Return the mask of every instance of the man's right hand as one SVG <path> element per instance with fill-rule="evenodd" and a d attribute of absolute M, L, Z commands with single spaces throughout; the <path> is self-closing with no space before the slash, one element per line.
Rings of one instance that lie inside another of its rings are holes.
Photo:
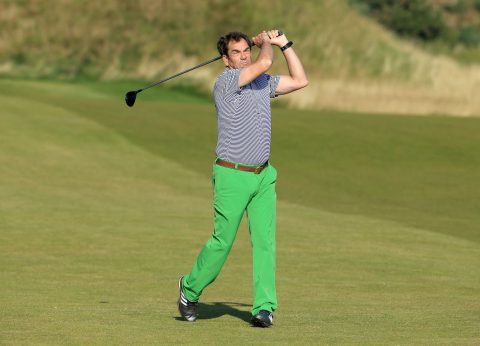
<path fill-rule="evenodd" d="M 260 48 L 263 44 L 263 43 L 267 42 L 270 43 L 270 38 L 267 32 L 265 30 L 254 37 L 252 40 L 255 45 Z"/>

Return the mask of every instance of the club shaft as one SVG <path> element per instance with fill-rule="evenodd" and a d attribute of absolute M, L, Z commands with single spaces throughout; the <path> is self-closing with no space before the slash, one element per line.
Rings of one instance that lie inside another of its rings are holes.
<path fill-rule="evenodd" d="M 219 57 L 216 57 L 203 63 L 171 76 L 160 81 L 145 87 L 141 89 L 137 90 L 137 92 L 141 92 L 142 91 L 150 88 L 160 84 L 176 77 L 206 65 L 218 60 L 222 58 L 222 56 L 217 56 Z"/>

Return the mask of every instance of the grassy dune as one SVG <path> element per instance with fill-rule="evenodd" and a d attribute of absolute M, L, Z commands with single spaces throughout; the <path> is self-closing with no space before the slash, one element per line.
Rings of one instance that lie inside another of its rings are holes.
<path fill-rule="evenodd" d="M 49 3 L 6 1 L 0 2 L 0 74 L 5 76 L 63 78 L 69 79 L 81 77 L 98 78 L 105 80 L 133 78 L 152 80 L 169 75 L 217 55 L 215 44 L 219 36 L 230 30 L 241 30 L 253 35 L 269 27 L 276 27 L 285 30 L 305 64 L 311 84 L 305 91 L 285 98 L 291 106 L 315 109 L 337 109 L 351 111 L 429 114 L 480 115 L 480 102 L 475 95 L 480 83 L 480 69 L 479 65 L 462 66 L 450 58 L 425 52 L 422 48 L 401 40 L 371 20 L 360 15 L 343 0 L 303 1 L 294 3 L 286 0 L 276 1 L 274 7 L 270 2 L 248 1 L 156 1 L 152 0 L 132 1 L 105 0 L 100 3 L 95 1 L 60 1 L 53 12 Z M 222 67 L 221 62 L 186 76 L 185 80 L 201 89 L 209 91 L 216 74 Z M 274 73 L 286 73 L 281 57 L 278 53 Z"/>
<path fill-rule="evenodd" d="M 280 304 L 272 330 L 257 330 L 248 326 L 252 290 L 250 244 L 244 222 L 223 272 L 202 298 L 200 319 L 194 324 L 178 321 L 175 303 L 177 297 L 176 278 L 187 271 L 212 228 L 210 175 L 215 123 L 212 106 L 203 100 L 171 90 L 162 90 L 155 101 L 149 100 L 153 95 L 142 95 L 134 109 L 127 109 L 122 100 L 124 86 L 0 81 L 0 147 L 0 308 L 0 344 L 132 344 L 212 343 L 349 344 L 475 344 L 480 342 L 479 328 L 480 254 L 478 224 L 478 162 L 472 154 L 478 151 L 475 134 L 479 121 L 447 118 L 403 118 L 326 113 L 274 111 L 274 163 L 279 168 L 278 245 L 278 289 Z M 448 126 L 450 135 L 439 145 L 436 138 Z M 448 180 L 453 171 L 459 177 Z M 391 161 L 381 163 L 392 153 Z"/>

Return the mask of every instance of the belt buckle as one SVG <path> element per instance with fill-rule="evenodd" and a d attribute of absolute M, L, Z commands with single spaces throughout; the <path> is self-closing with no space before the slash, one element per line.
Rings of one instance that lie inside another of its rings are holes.
<path fill-rule="evenodd" d="M 258 166 L 257 168 L 256 166 L 254 173 L 256 174 L 260 174 L 263 168 L 263 166 Z"/>

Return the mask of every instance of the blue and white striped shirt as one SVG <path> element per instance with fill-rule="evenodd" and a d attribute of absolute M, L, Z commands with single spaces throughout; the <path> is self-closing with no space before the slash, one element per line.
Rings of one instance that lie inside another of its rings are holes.
<path fill-rule="evenodd" d="M 281 77 L 263 74 L 247 85 L 239 88 L 240 69 L 234 69 L 226 67 L 222 74 L 217 78 L 214 88 L 214 95 L 218 125 L 218 137 L 216 151 L 216 156 L 227 161 L 250 165 L 259 165 L 264 163 L 270 158 L 271 130 L 271 119 L 270 98 L 275 97 L 275 91 Z"/>

